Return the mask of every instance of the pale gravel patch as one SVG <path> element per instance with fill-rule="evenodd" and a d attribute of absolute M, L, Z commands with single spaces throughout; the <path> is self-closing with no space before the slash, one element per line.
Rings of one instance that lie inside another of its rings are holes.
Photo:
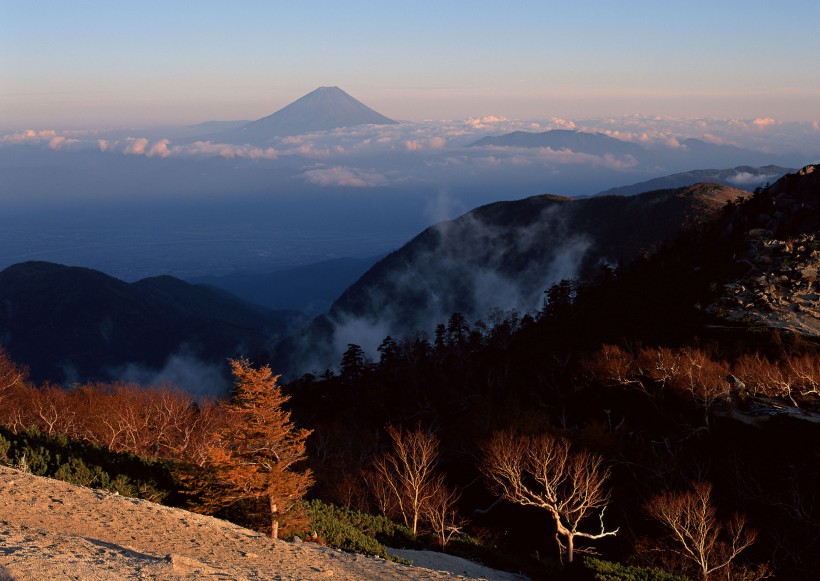
<path fill-rule="evenodd" d="M 524 581 L 526 577 L 518 574 L 500 571 L 490 568 L 466 559 L 438 552 L 389 548 L 388 553 L 396 557 L 407 560 L 417 567 L 441 571 L 448 571 L 456 575 L 471 579 L 485 579 L 489 581 Z"/>
<path fill-rule="evenodd" d="M 445 565 L 425 560 L 425 568 L 404 566 L 379 559 L 350 554 L 312 544 L 274 541 L 258 533 L 218 519 L 101 491 L 97 491 L 0 467 L 0 579 L 104 581 L 126 579 L 191 580 L 197 579 L 228 580 L 301 580 L 338 579 L 433 580 L 463 578 L 508 579 L 513 578 L 465 569 L 463 573 L 431 570 Z M 460 564 L 448 571 L 458 571 Z"/>

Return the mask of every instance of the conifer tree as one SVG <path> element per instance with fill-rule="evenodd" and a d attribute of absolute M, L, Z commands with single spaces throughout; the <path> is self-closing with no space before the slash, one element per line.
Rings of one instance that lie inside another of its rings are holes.
<path fill-rule="evenodd" d="M 312 431 L 298 428 L 291 422 L 290 412 L 282 408 L 289 398 L 283 394 L 277 383 L 278 375 L 274 376 L 268 365 L 255 369 L 246 359 L 230 360 L 234 381 L 234 389 L 231 399 L 224 404 L 226 419 L 224 427 L 216 433 L 209 450 L 209 467 L 213 478 L 206 501 L 213 509 L 229 506 L 241 500 L 255 499 L 265 500 L 270 513 L 271 537 L 278 538 L 280 518 L 293 510 L 313 482 L 309 469 L 299 469 L 298 464 L 305 459 L 306 439 Z"/>

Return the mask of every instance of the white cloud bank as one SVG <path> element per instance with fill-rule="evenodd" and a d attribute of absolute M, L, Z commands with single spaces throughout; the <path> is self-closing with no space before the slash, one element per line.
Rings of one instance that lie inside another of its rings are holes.
<path fill-rule="evenodd" d="M 530 172 L 553 168 L 586 165 L 624 172 L 641 169 L 644 160 L 622 155 L 594 155 L 572 150 L 468 147 L 482 137 L 518 131 L 541 132 L 558 129 L 600 133 L 672 156 L 686 151 L 685 141 L 693 138 L 717 145 L 731 145 L 767 154 L 804 154 L 806 162 L 820 157 L 820 123 L 785 123 L 765 115 L 751 119 L 686 119 L 650 116 L 640 116 L 579 120 L 550 117 L 532 120 L 516 120 L 494 115 L 466 119 L 378 126 L 366 125 L 275 139 L 265 146 L 219 143 L 208 141 L 178 143 L 156 131 L 153 137 L 123 131 L 60 131 L 51 129 L 19 131 L 0 135 L 0 147 L 28 144 L 59 151 L 89 150 L 114 155 L 144 156 L 156 159 L 179 158 L 218 158 L 259 161 L 297 159 L 314 160 L 322 164 L 300 171 L 302 179 L 313 185 L 368 188 L 416 180 L 431 181 L 442 177 L 426 171 L 432 168 L 449 168 L 444 185 L 454 183 L 458 170 L 483 172 L 493 168 L 528 168 Z M 682 171 L 678 168 L 659 167 L 655 171 Z"/>
<path fill-rule="evenodd" d="M 377 172 L 342 166 L 334 166 L 312 169 L 304 172 L 305 179 L 310 183 L 321 186 L 349 187 L 362 188 L 382 186 L 389 184 L 387 178 L 383 175 Z"/>

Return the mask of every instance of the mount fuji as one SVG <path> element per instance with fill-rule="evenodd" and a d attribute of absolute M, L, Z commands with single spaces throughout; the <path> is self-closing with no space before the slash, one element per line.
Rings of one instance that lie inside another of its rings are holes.
<path fill-rule="evenodd" d="M 381 125 L 398 123 L 368 107 L 338 87 L 320 87 L 268 116 L 251 122 L 241 127 L 214 134 L 210 140 L 226 143 L 264 145 L 274 138 L 369 124 Z"/>

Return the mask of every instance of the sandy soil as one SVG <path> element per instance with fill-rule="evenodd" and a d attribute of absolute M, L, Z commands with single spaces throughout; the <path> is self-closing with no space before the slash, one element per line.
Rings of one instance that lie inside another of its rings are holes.
<path fill-rule="evenodd" d="M 409 579 L 432 580 L 460 578 L 485 579 L 522 579 L 517 576 L 492 570 L 467 561 L 434 553 L 414 552 L 407 556 L 416 566 L 405 566 L 375 558 L 349 554 L 312 544 L 275 541 L 257 533 L 218 519 L 35 476 L 0 466 L 0 579 L 36 580 L 41 579 L 111 580 L 128 579 L 256 579 L 287 580 L 340 579 Z"/>

